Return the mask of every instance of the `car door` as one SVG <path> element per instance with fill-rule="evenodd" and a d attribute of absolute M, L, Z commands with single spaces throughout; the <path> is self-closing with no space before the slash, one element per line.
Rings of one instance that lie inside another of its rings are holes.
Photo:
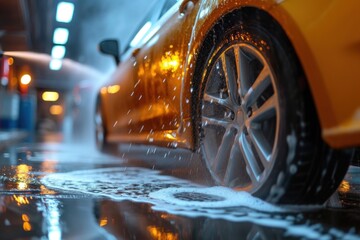
<path fill-rule="evenodd" d="M 140 128 L 148 132 L 163 130 L 164 131 L 169 131 L 178 129 L 181 121 L 180 116 L 180 100 L 181 87 L 189 42 L 191 37 L 192 27 L 195 21 L 198 6 L 191 1 L 187 0 L 165 0 L 158 22 L 147 32 L 138 48 L 134 53 L 134 58 L 138 67 L 135 93 L 139 100 L 136 110 L 140 113 L 142 117 L 138 123 Z"/>

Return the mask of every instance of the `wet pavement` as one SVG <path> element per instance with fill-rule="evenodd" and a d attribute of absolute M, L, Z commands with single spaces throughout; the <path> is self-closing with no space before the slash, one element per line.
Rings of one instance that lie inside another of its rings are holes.
<path fill-rule="evenodd" d="M 0 239 L 360 239 L 360 167 L 351 167 L 338 192 L 323 206 L 278 206 L 269 204 L 242 192 L 234 192 L 224 188 L 212 186 L 212 182 L 203 168 L 197 155 L 188 151 L 172 149 L 163 149 L 152 147 L 123 146 L 119 156 L 104 155 L 96 151 L 89 145 L 49 143 L 47 144 L 19 144 L 0 151 Z"/>

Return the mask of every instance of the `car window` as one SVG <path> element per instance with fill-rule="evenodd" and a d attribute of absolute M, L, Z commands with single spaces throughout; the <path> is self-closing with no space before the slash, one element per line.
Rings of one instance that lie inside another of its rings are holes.
<path fill-rule="evenodd" d="M 137 47 L 143 43 L 145 39 L 150 37 L 148 36 L 147 36 L 153 27 L 154 27 L 158 20 L 162 18 L 179 0 L 159 0 L 158 2 L 144 19 L 140 25 L 140 26 L 136 32 L 126 48 L 126 50 Z"/>
<path fill-rule="evenodd" d="M 180 0 L 166 0 L 164 4 L 160 14 L 160 18 L 173 6 Z"/>
<path fill-rule="evenodd" d="M 156 3 L 142 21 L 140 25 L 138 27 L 130 41 L 127 45 L 125 50 L 127 50 L 131 48 L 138 47 L 138 46 L 154 24 L 155 24 L 160 17 L 160 14 L 163 8 L 165 0 L 161 0 Z"/>

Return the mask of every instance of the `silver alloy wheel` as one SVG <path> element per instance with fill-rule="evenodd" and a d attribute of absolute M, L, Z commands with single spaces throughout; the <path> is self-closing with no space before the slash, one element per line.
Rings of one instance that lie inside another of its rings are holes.
<path fill-rule="evenodd" d="M 274 165 L 277 153 L 279 132 L 281 123 L 279 108 L 279 97 L 271 68 L 259 50 L 246 43 L 238 43 L 220 51 L 208 75 L 204 91 L 201 114 L 202 118 L 202 136 L 201 147 L 207 165 L 213 177 L 219 184 L 230 187 L 254 192 L 265 183 Z"/>
<path fill-rule="evenodd" d="M 100 106 L 97 106 L 95 116 L 95 134 L 96 144 L 99 150 L 100 149 L 104 146 L 103 145 L 105 136 L 105 132 L 104 129 L 102 116 Z"/>

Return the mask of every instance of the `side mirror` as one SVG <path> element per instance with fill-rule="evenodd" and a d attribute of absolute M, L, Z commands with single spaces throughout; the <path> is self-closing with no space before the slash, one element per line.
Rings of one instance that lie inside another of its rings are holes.
<path fill-rule="evenodd" d="M 110 55 L 113 56 L 115 61 L 117 65 L 120 63 L 119 42 L 118 40 L 112 39 L 108 39 L 101 41 L 99 44 L 99 50 L 104 54 Z"/>

